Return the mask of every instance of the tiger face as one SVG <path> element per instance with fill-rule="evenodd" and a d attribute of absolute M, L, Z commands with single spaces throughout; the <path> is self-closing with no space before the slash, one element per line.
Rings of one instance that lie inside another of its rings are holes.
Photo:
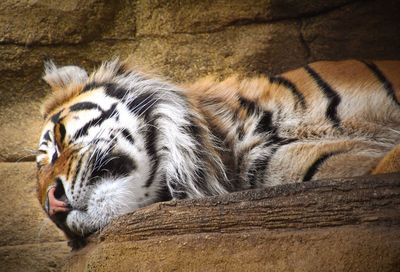
<path fill-rule="evenodd" d="M 185 162 L 189 162 L 197 157 L 191 153 L 197 152 L 194 141 L 186 135 L 185 127 L 190 127 L 190 121 L 185 119 L 190 117 L 184 110 L 185 101 L 175 88 L 164 83 L 148 79 L 143 75 L 132 72 L 121 72 L 121 64 L 116 61 L 104 65 L 89 78 L 83 69 L 69 66 L 58 68 L 52 63 L 47 64 L 44 78 L 53 90 L 53 95 L 44 106 L 45 125 L 40 137 L 37 159 L 39 184 L 39 199 L 44 209 L 56 224 L 70 236 L 85 236 L 103 227 L 113 218 L 154 202 L 170 199 L 172 196 L 166 188 L 166 172 L 176 171 L 175 176 L 184 175 L 186 170 L 171 168 L 170 162 L 160 160 L 170 152 L 174 152 L 177 163 L 186 159 L 172 146 L 180 144 L 194 148 L 185 157 L 192 157 Z M 167 120 L 169 124 L 161 132 L 159 127 Z M 175 144 L 166 147 L 165 141 Z M 179 190 L 175 190 L 175 197 L 179 196 Z"/>

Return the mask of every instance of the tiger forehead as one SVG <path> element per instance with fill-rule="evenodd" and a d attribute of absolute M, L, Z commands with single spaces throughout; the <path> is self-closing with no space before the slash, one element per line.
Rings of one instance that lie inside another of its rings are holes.
<path fill-rule="evenodd" d="M 103 90 L 102 88 L 97 88 L 88 92 L 84 92 L 79 94 L 65 103 L 51 111 L 47 118 L 47 122 L 51 121 L 52 123 L 56 123 L 63 117 L 67 116 L 69 113 L 82 110 L 89 110 L 96 109 L 100 110 L 101 108 L 97 101 L 95 103 L 94 101 Z M 102 97 L 107 97 L 104 93 Z"/>

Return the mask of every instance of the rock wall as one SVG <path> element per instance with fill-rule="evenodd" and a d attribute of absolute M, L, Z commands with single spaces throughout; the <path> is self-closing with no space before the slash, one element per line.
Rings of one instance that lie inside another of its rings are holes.
<path fill-rule="evenodd" d="M 0 3 L 0 189 L 7 197 L 0 199 L 0 214 L 3 218 L 0 228 L 0 270 L 5 267 L 7 271 L 35 271 L 58 270 L 68 249 L 62 235 L 47 221 L 35 199 L 34 151 L 41 125 L 39 107 L 48 90 L 41 79 L 43 61 L 47 58 L 53 58 L 58 65 L 77 64 L 89 69 L 114 56 L 126 57 L 131 54 L 140 66 L 154 68 L 162 74 L 178 82 L 189 81 L 208 74 L 226 75 L 233 72 L 250 73 L 276 73 L 300 66 L 311 61 L 323 59 L 361 58 L 372 59 L 400 59 L 399 13 L 400 3 L 396 0 L 376 1 L 333 0 L 329 1 L 259 0 L 242 1 L 238 0 L 197 1 L 189 0 L 119 0 L 115 1 L 95 0 L 82 1 L 78 0 L 53 1 L 45 0 L 5 0 Z"/>

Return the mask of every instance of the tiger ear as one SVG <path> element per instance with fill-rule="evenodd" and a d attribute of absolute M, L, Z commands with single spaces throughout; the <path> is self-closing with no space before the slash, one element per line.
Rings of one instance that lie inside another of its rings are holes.
<path fill-rule="evenodd" d="M 55 91 L 66 88 L 72 84 L 81 84 L 87 81 L 88 77 L 87 72 L 83 69 L 77 66 L 68 66 L 58 67 L 50 60 L 45 62 L 45 66 L 43 79 L 49 84 L 53 91 Z"/>

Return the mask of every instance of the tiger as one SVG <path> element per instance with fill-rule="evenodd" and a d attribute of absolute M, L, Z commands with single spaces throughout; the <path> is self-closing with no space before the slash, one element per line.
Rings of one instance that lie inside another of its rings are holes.
<path fill-rule="evenodd" d="M 224 78 L 206 77 L 190 83 L 174 84 L 164 78 L 140 71 L 129 61 L 114 59 L 102 64 L 89 75 L 84 68 L 76 66 L 56 66 L 53 61 L 46 62 L 43 79 L 51 87 L 51 93 L 42 106 L 44 124 L 40 137 L 37 157 L 38 199 L 46 213 L 70 240 L 81 239 L 101 230 L 115 218 L 156 202 L 223 195 L 238 191 L 263 188 L 289 183 L 306 182 L 341 177 L 351 177 L 400 171 L 400 61 L 362 61 L 358 60 L 320 61 L 274 76 L 263 74 L 250 76 L 234 75 Z"/>

